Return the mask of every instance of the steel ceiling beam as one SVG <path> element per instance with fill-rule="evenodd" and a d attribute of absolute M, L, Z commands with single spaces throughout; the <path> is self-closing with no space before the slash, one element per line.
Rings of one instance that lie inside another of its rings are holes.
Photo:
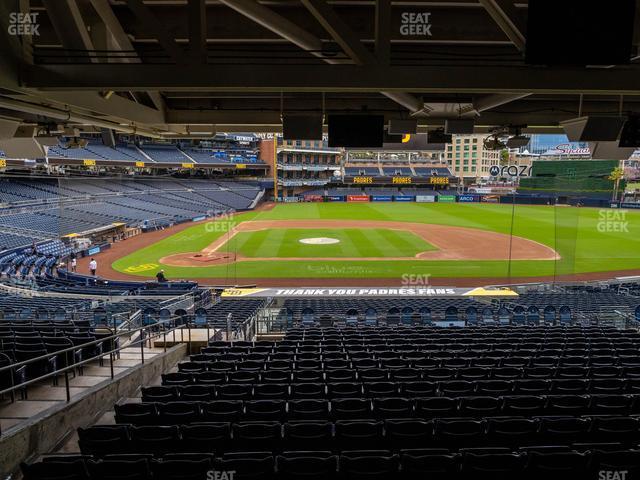
<path fill-rule="evenodd" d="M 81 65 L 23 65 L 22 78 L 23 86 L 56 90 L 137 90 L 194 91 L 227 91 L 278 92 L 282 91 L 321 92 L 362 92 L 397 91 L 474 94 L 485 93 L 538 93 L 614 95 L 640 95 L 640 68 L 634 65 L 607 69 L 572 67 L 549 68 L 533 66 L 407 66 L 303 65 L 280 65 L 276 68 L 264 69 L 256 76 L 256 65 L 238 64 L 215 69 L 210 66 L 188 65 L 181 66 L 137 64 L 87 64 Z"/>
<path fill-rule="evenodd" d="M 94 47 L 92 42 L 84 20 L 75 0 L 43 0 L 48 16 L 64 48 L 73 51 L 77 51 L 75 55 L 83 55 L 89 57 L 90 61 L 94 62 L 98 61 L 93 53 Z"/>
<path fill-rule="evenodd" d="M 524 52 L 526 44 L 526 40 L 524 35 L 518 25 L 516 10 L 515 6 L 512 0 L 479 0 L 479 1 L 496 23 L 520 52 Z"/>
<path fill-rule="evenodd" d="M 143 0 L 126 0 L 127 5 L 138 20 L 151 35 L 155 37 L 174 63 L 184 63 L 184 52 L 180 46 L 176 43 L 174 38 L 164 27 L 159 21 L 149 7 L 144 4 Z M 50 1 L 58 1 L 56 0 L 47 0 Z"/>

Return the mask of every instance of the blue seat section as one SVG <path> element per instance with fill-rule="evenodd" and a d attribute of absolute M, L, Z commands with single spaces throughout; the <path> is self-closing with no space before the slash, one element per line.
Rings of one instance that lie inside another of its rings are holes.
<path fill-rule="evenodd" d="M 417 176 L 433 176 L 435 175 L 438 176 L 450 177 L 451 173 L 448 168 L 444 167 L 414 167 L 414 170 Z"/>
<path fill-rule="evenodd" d="M 382 170 L 384 175 L 389 176 L 400 175 L 407 176 L 411 176 L 412 172 L 410 168 L 408 167 L 389 167 L 385 166 Z"/>
<path fill-rule="evenodd" d="M 361 175 L 376 176 L 380 176 L 380 170 L 376 167 L 345 167 L 344 170 L 346 176 L 357 176 Z"/>
<path fill-rule="evenodd" d="M 30 244 L 35 241 L 94 229 L 118 222 L 145 228 L 156 228 L 190 220 L 197 217 L 216 215 L 249 208 L 263 189 L 251 183 L 224 181 L 165 179 L 134 180 L 124 179 L 86 179 L 32 180 L 22 178 L 0 180 L 0 196 L 8 205 L 0 219 L 0 251 Z"/>
<path fill-rule="evenodd" d="M 162 163 L 192 163 L 192 160 L 174 145 L 165 145 L 145 144 L 140 146 L 140 149 L 148 156 L 152 158 L 155 162 Z"/>
<path fill-rule="evenodd" d="M 46 456 L 42 461 L 21 465 L 25 480 L 128 478 L 206 478 L 206 472 L 233 472 L 234 478 L 289 479 L 469 479 L 486 478 L 513 479 L 597 478 L 600 471 L 623 471 L 633 479 L 640 473 L 640 411 L 637 355 L 631 358 L 622 345 L 640 346 L 640 335 L 636 330 L 605 327 L 476 327 L 459 329 L 361 327 L 291 328 L 281 341 L 209 342 L 209 346 L 178 363 L 177 371 L 162 374 L 162 385 L 142 386 L 141 400 L 115 404 L 115 422 L 78 429 L 78 454 Z M 606 344 L 616 365 L 603 370 L 590 362 Z M 588 361 L 582 368 L 564 366 L 579 350 Z M 557 345 L 554 366 L 537 366 L 549 356 L 550 345 Z"/>

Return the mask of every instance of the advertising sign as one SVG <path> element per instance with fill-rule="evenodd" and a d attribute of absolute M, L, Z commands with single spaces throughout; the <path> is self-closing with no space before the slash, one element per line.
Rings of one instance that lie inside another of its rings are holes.
<path fill-rule="evenodd" d="M 304 197 L 304 201 L 307 202 L 322 202 L 324 199 L 322 195 L 305 195 Z"/>
<path fill-rule="evenodd" d="M 449 177 L 432 176 L 430 177 L 429 178 L 429 183 L 433 185 L 448 185 L 449 183 Z"/>
<path fill-rule="evenodd" d="M 440 203 L 455 203 L 456 200 L 456 196 L 454 195 L 438 195 L 437 200 Z"/>
<path fill-rule="evenodd" d="M 415 200 L 415 196 L 409 196 L 398 195 L 394 196 L 394 201 L 399 202 L 412 202 Z"/>
<path fill-rule="evenodd" d="M 416 196 L 416 202 L 421 203 L 431 203 L 435 202 L 435 196 L 433 195 L 420 195 Z"/>
<path fill-rule="evenodd" d="M 373 177 L 366 177 L 360 176 L 358 177 L 353 177 L 353 179 L 352 179 L 354 184 L 372 184 L 373 182 Z"/>
<path fill-rule="evenodd" d="M 371 201 L 376 202 L 390 202 L 393 200 L 392 196 L 388 195 L 373 195 L 375 196 L 371 196 Z"/>
<path fill-rule="evenodd" d="M 520 177 L 521 176 L 531 176 L 531 165 L 506 165 L 502 166 L 498 165 L 492 165 L 489 170 L 490 175 L 495 177 L 502 176 Z"/>
<path fill-rule="evenodd" d="M 392 178 L 392 184 L 404 184 L 404 185 L 413 183 L 412 182 L 412 177 L 395 176 L 393 177 Z"/>
<path fill-rule="evenodd" d="M 479 197 L 475 195 L 459 195 L 458 198 L 458 202 L 463 203 L 468 203 L 477 202 L 479 199 Z"/>
<path fill-rule="evenodd" d="M 347 197 L 347 201 L 350 202 L 369 202 L 370 199 L 368 195 L 348 195 Z"/>
<path fill-rule="evenodd" d="M 486 203 L 499 203 L 501 198 L 497 195 L 485 195 L 481 196 L 480 201 Z"/>
<path fill-rule="evenodd" d="M 345 197 L 343 196 L 329 196 L 325 197 L 326 201 L 331 202 L 341 202 L 345 201 Z"/>
<path fill-rule="evenodd" d="M 419 288 L 409 287 L 378 287 L 374 288 L 366 287 L 338 288 L 306 287 L 299 288 L 230 288 L 223 291 L 221 297 L 265 297 L 269 298 L 280 297 L 284 298 L 307 297 L 363 298 L 406 297 L 516 297 L 519 295 L 515 291 L 505 288 L 497 288 L 471 287 L 465 288 L 443 287 L 423 287 Z"/>

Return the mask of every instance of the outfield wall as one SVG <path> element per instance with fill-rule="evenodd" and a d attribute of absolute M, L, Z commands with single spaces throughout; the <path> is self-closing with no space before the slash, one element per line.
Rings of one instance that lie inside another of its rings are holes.
<path fill-rule="evenodd" d="M 455 195 L 418 195 L 414 196 L 406 195 L 330 195 L 326 196 L 316 195 L 310 195 L 302 197 L 286 197 L 280 200 L 286 203 L 311 202 L 336 202 L 357 203 L 370 202 L 374 203 L 381 202 L 400 202 L 405 203 L 409 202 L 422 203 L 477 203 L 500 204 L 541 205 L 547 205 L 566 204 L 574 206 L 580 206 L 602 208 L 640 208 L 640 203 L 636 204 L 625 202 L 614 202 L 608 199 L 600 199 L 582 196 L 549 195 L 533 194 L 514 194 L 508 195 L 467 193 Z"/>

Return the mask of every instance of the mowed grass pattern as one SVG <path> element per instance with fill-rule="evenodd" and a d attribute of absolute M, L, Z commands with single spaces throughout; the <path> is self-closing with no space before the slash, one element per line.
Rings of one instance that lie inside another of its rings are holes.
<path fill-rule="evenodd" d="M 344 229 L 340 230 L 326 229 L 274 229 L 251 232 L 241 232 L 237 234 L 221 247 L 221 251 L 234 252 L 246 257 L 254 257 L 271 258 L 275 257 L 288 258 L 357 258 L 388 257 L 412 257 L 421 252 L 435 250 L 433 246 L 411 232 L 406 231 L 377 228 L 373 229 Z M 300 243 L 301 239 L 323 237 L 335 239 L 340 243 L 321 245 Z"/>
<path fill-rule="evenodd" d="M 235 221 L 239 222 L 248 220 L 329 219 L 383 220 L 459 226 L 513 234 L 545 244 L 559 252 L 562 258 L 558 261 L 489 261 L 430 261 L 426 260 L 388 261 L 361 261 L 355 260 L 315 261 L 311 258 L 303 261 L 245 261 L 217 267 L 177 267 L 163 266 L 168 278 L 332 278 L 345 277 L 400 278 L 404 275 L 428 274 L 437 277 L 505 277 L 509 275 L 523 277 L 546 276 L 577 273 L 640 269 L 640 211 L 619 211 L 617 220 L 604 218 L 609 209 L 578 208 L 561 206 L 517 206 L 494 204 L 460 204 L 374 203 L 364 204 L 332 203 L 280 204 L 270 211 L 250 212 L 237 215 Z M 140 265 L 161 266 L 159 259 L 169 254 L 198 251 L 225 233 L 199 224 L 113 262 L 113 269 L 141 276 L 152 277 L 155 273 L 153 267 L 140 271 Z M 285 235 L 281 229 L 279 234 L 274 230 L 273 244 L 259 244 L 259 236 L 253 249 L 274 252 L 282 258 L 289 248 L 287 242 L 278 242 L 278 235 Z"/>

